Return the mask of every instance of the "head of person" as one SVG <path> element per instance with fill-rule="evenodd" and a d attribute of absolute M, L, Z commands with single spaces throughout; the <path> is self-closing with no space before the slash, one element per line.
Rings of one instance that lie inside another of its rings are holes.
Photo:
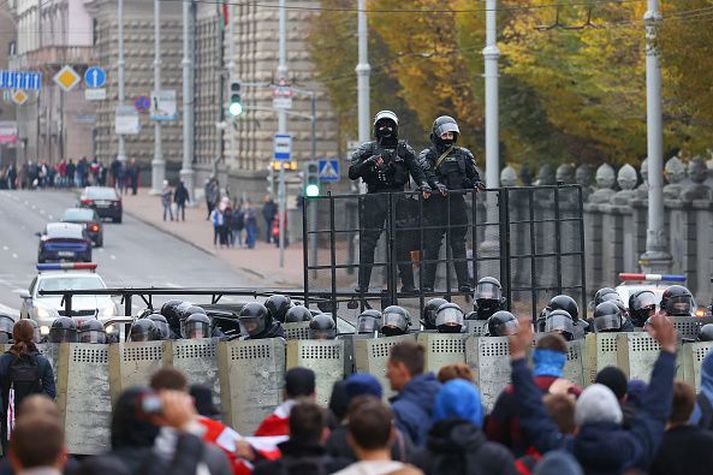
<path fill-rule="evenodd" d="M 456 303 L 445 303 L 439 307 L 436 313 L 436 327 L 439 333 L 458 333 L 462 332 L 464 325 L 464 312 Z"/>
<path fill-rule="evenodd" d="M 239 322 L 242 334 L 251 337 L 257 337 L 271 327 L 272 323 L 272 318 L 267 309 L 263 304 L 256 302 L 250 302 L 242 307 L 239 316 Z"/>
<path fill-rule="evenodd" d="M 426 330 L 432 330 L 436 329 L 436 313 L 441 305 L 448 303 L 448 301 L 442 298 L 433 298 L 424 303 L 423 314 L 423 318 L 421 319 L 421 323 Z"/>
<path fill-rule="evenodd" d="M 311 321 L 312 317 L 312 313 L 306 307 L 302 306 L 293 306 L 286 312 L 285 317 L 285 323 L 293 323 L 306 322 Z"/>
<path fill-rule="evenodd" d="M 180 371 L 171 367 L 164 367 L 154 373 L 151 378 L 149 384 L 151 389 L 157 392 L 166 390 L 186 392 L 188 389 L 188 382 L 186 376 Z"/>
<path fill-rule="evenodd" d="M 543 458 L 538 461 L 534 468 L 533 475 L 584 475 L 584 472 L 576 458 L 568 452 L 561 450 L 555 450 L 545 454 Z"/>
<path fill-rule="evenodd" d="M 660 304 L 660 308 L 665 311 L 668 316 L 690 316 L 694 315 L 695 309 L 695 302 L 691 293 L 690 290 L 683 286 L 677 285 L 672 285 L 663 292 Z"/>
<path fill-rule="evenodd" d="M 211 334 L 211 319 L 205 313 L 194 313 L 187 318 L 184 323 L 183 328 L 184 331 L 183 338 L 188 339 L 195 339 L 210 338 Z"/>
<path fill-rule="evenodd" d="M 621 309 L 615 301 L 608 300 L 610 301 L 604 301 L 596 306 L 593 317 L 593 328 L 596 333 L 609 332 L 617 332 L 621 330 L 623 323 L 623 317 Z"/>
<path fill-rule="evenodd" d="M 292 302 L 289 296 L 283 295 L 273 295 L 266 299 L 264 304 L 274 321 L 285 323 L 287 313 L 292 307 Z"/>
<path fill-rule="evenodd" d="M 416 342 L 406 341 L 396 344 L 391 348 L 389 358 L 387 362 L 387 370 L 386 375 L 392 390 L 399 391 L 414 377 L 423 373 L 425 366 L 425 348 Z"/>
<path fill-rule="evenodd" d="M 290 439 L 305 445 L 317 445 L 325 441 L 328 435 L 328 430 L 326 426 L 326 415 L 324 409 L 312 401 L 301 401 L 291 409 L 289 417 Z"/>
<path fill-rule="evenodd" d="M 168 340 L 171 336 L 171 329 L 169 325 L 168 320 L 163 315 L 154 313 L 149 315 L 145 318 L 152 321 L 159 331 L 161 340 Z"/>
<path fill-rule="evenodd" d="M 130 328 L 130 333 L 129 338 L 131 342 L 143 342 L 159 340 L 162 338 L 159 330 L 153 321 L 148 319 L 138 319 L 133 322 Z"/>
<path fill-rule="evenodd" d="M 471 368 L 466 363 L 456 363 L 441 367 L 438 373 L 437 378 L 439 382 L 444 383 L 456 379 L 461 379 L 472 383 L 476 382 Z"/>
<path fill-rule="evenodd" d="M 101 344 L 105 344 L 107 340 L 106 332 L 105 332 L 103 324 L 98 320 L 89 319 L 80 324 L 78 330 L 78 340 L 80 343 Z"/>
<path fill-rule="evenodd" d="M 647 319 L 655 315 L 657 304 L 657 300 L 656 296 L 652 291 L 646 290 L 641 290 L 633 293 L 629 298 L 629 314 L 634 325 L 642 328 Z"/>
<path fill-rule="evenodd" d="M 25 397 L 17 408 L 17 414 L 16 419 L 24 418 L 25 416 L 32 417 L 44 417 L 53 419 L 59 422 L 61 416 L 58 408 L 54 401 L 45 394 L 33 394 Z"/>
<path fill-rule="evenodd" d="M 460 133 L 458 125 L 455 119 L 450 116 L 444 115 L 436 118 L 432 126 L 431 141 L 437 148 L 441 152 L 456 144 Z"/>
<path fill-rule="evenodd" d="M 300 399 L 305 398 L 314 399 L 316 395 L 316 386 L 315 373 L 310 369 L 299 367 L 289 369 L 285 376 L 285 380 L 284 397 L 286 400 L 291 399 Z"/>
<path fill-rule="evenodd" d="M 474 307 L 478 314 L 480 320 L 485 320 L 504 307 L 505 300 L 502 294 L 502 287 L 498 279 L 487 275 L 479 280 L 474 291 Z"/>
<path fill-rule="evenodd" d="M 575 407 L 575 423 L 577 427 L 581 427 L 586 424 L 605 422 L 603 423 L 621 424 L 623 417 L 622 411 L 619 401 L 613 392 L 608 387 L 598 383 L 594 383 L 583 390 L 577 401 Z"/>
<path fill-rule="evenodd" d="M 616 290 L 610 287 L 603 287 L 596 291 L 594 295 L 593 302 L 594 307 L 605 301 L 616 300 L 621 299 L 616 291 Z"/>
<path fill-rule="evenodd" d="M 369 395 L 381 399 L 383 395 L 383 390 L 379 381 L 373 375 L 366 373 L 354 373 L 345 380 L 345 391 L 349 401 L 351 401 L 360 396 Z"/>
<path fill-rule="evenodd" d="M 545 394 L 543 401 L 546 410 L 559 429 L 562 434 L 574 434 L 576 428 L 574 414 L 575 416 L 575 403 L 573 397 L 565 394 Z"/>
<path fill-rule="evenodd" d="M 336 323 L 330 314 L 318 314 L 313 317 L 309 324 L 309 335 L 310 339 L 319 340 L 333 340 L 336 336 L 337 330 Z"/>
<path fill-rule="evenodd" d="M 668 420 L 668 427 L 687 425 L 696 403 L 696 395 L 694 390 L 688 385 L 681 381 L 676 381 L 674 384 L 672 407 Z"/>
<path fill-rule="evenodd" d="M 153 423 L 152 415 L 147 402 L 156 394 L 147 388 L 134 387 L 126 390 L 120 395 L 113 409 L 111 427 L 111 445 L 114 450 L 125 447 L 152 447 L 159 430 L 159 426 Z"/>
<path fill-rule="evenodd" d="M 569 313 L 564 310 L 556 309 L 548 312 L 544 322 L 544 331 L 547 333 L 555 333 L 560 335 L 567 341 L 573 340 L 575 335 L 574 322 Z"/>
<path fill-rule="evenodd" d="M 433 420 L 435 423 L 449 419 L 460 419 L 468 421 L 477 427 L 482 428 L 485 412 L 482 403 L 480 394 L 475 385 L 462 379 L 454 379 L 444 384 L 435 399 L 433 413 Z"/>
<path fill-rule="evenodd" d="M 554 297 L 549 301 L 548 306 L 549 310 L 562 310 L 566 311 L 575 323 L 579 318 L 579 308 L 575 300 L 571 297 L 567 295 L 562 294 Z"/>
<path fill-rule="evenodd" d="M 404 308 L 396 305 L 392 305 L 385 308 L 382 313 L 381 324 L 382 326 L 380 332 L 387 336 L 394 336 L 406 334 L 409 329 L 411 321 L 410 313 Z"/>
<path fill-rule="evenodd" d="M 355 333 L 360 334 L 374 334 L 380 330 L 381 326 L 382 315 L 380 311 L 375 309 L 366 309 L 358 316 L 355 328 Z"/>
<path fill-rule="evenodd" d="M 398 141 L 398 118 L 396 114 L 389 110 L 383 110 L 378 112 L 375 116 L 373 124 L 374 130 L 374 135 L 378 143 L 384 146 L 394 146 Z"/>
<path fill-rule="evenodd" d="M 627 393 L 628 387 L 627 378 L 621 369 L 614 366 L 607 366 L 598 372 L 595 378 L 595 382 L 603 385 L 610 389 L 617 399 L 618 401 L 623 402 L 627 399 Z"/>
<path fill-rule="evenodd" d="M 534 376 L 550 376 L 559 378 L 563 377 L 563 372 L 566 361 L 568 349 L 566 340 L 559 333 L 548 333 L 539 338 L 532 356 L 534 365 L 533 372 Z"/>
<path fill-rule="evenodd" d="M 77 343 L 77 328 L 76 324 L 72 318 L 60 316 L 54 320 L 50 328 L 49 337 L 49 342 L 52 343 Z"/>
<path fill-rule="evenodd" d="M 394 432 L 392 411 L 380 400 L 371 396 L 361 396 L 351 403 L 348 415 L 348 430 L 347 441 L 360 460 L 367 458 L 369 453 L 388 451 Z"/>
<path fill-rule="evenodd" d="M 37 351 L 34 340 L 35 338 L 35 329 L 29 319 L 22 319 L 15 323 L 12 329 L 12 334 L 14 343 L 10 350 L 16 357 L 29 352 Z"/>
<path fill-rule="evenodd" d="M 52 467 L 59 470 L 63 467 L 65 454 L 63 429 L 57 420 L 49 417 L 33 416 L 18 419 L 11 436 L 10 443 L 10 462 L 16 474 L 42 467 Z"/>
<path fill-rule="evenodd" d="M 517 333 L 518 329 L 518 320 L 513 314 L 507 311 L 502 310 L 496 312 L 489 317 L 487 322 L 488 332 L 488 336 L 495 337 L 499 337 L 508 336 Z"/>

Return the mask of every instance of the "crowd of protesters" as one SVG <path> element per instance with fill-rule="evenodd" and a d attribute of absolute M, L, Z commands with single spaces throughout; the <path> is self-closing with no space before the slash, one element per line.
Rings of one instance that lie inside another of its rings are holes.
<path fill-rule="evenodd" d="M 112 186 L 120 190 L 123 195 L 130 191 L 136 195 L 139 185 L 140 168 L 136 160 L 132 159 L 125 163 L 115 159 L 108 167 L 96 158 L 82 157 L 78 160 L 70 159 L 63 159 L 53 164 L 43 160 L 39 161 L 28 161 L 19 166 L 13 161 L 0 170 L 0 188 L 9 189 L 79 188 L 89 186 Z"/>
<path fill-rule="evenodd" d="M 373 375 L 357 373 L 334 385 L 328 409 L 315 404 L 319 376 L 307 368 L 292 368 L 285 374 L 284 401 L 260 424 L 254 436 L 244 433 L 245 428 L 225 426 L 208 387 L 190 386 L 182 372 L 166 367 L 152 376 L 149 387 L 128 388 L 117 400 L 111 422 L 111 449 L 107 454 L 76 460 L 66 456 L 63 439 L 63 422 L 50 398 L 54 396 L 54 385 L 46 384 L 17 404 L 17 414 L 9 439 L 9 455 L 0 464 L 0 473 L 37 474 L 196 474 L 229 475 L 312 474 L 369 475 L 392 474 L 535 474 L 548 475 L 609 474 L 694 475 L 711 473 L 713 465 L 713 351 L 709 351 L 701 366 L 701 394 L 681 381 L 675 381 L 677 336 L 673 325 L 665 315 L 655 315 L 646 329 L 661 347 L 648 383 L 628 379 L 617 367 L 606 367 L 597 374 L 594 383 L 582 389 L 562 377 L 568 344 L 560 334 L 550 333 L 540 337 L 532 350 L 533 328 L 528 318 L 520 319 L 517 332 L 509 336 L 512 383 L 500 393 L 491 412 L 487 412 L 469 366 L 462 364 L 446 365 L 436 374 L 425 372 L 425 347 L 409 340 L 392 346 L 385 373 L 394 396 L 384 403 L 385 390 Z M 18 342 L 0 362 L 0 380 L 6 388 L 13 362 L 27 353 L 39 357 L 31 340 L 31 325 L 13 332 Z"/>

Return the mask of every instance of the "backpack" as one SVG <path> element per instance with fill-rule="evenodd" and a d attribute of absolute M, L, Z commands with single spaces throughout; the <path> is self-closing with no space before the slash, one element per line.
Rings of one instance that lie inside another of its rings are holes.
<path fill-rule="evenodd" d="M 8 390 L 11 386 L 15 394 L 14 403 L 16 408 L 21 403 L 22 399 L 29 395 L 43 392 L 42 375 L 38 360 L 36 354 L 26 354 L 18 358 L 17 356 L 10 364 L 8 370 L 9 379 Z"/>

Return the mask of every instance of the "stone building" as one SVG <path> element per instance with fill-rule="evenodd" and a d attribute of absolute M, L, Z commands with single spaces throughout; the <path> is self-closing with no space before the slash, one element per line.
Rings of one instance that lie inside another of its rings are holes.
<path fill-rule="evenodd" d="M 16 156 L 17 136 L 17 129 L 15 117 L 15 107 L 10 98 L 10 90 L 2 90 L 0 93 L 0 172 L 12 162 L 14 161 Z M 10 53 L 15 51 L 16 46 L 15 35 L 15 24 L 13 19 L 9 10 L 0 8 L 0 52 L 0 70 L 4 69 L 8 69 L 8 65 Z"/>

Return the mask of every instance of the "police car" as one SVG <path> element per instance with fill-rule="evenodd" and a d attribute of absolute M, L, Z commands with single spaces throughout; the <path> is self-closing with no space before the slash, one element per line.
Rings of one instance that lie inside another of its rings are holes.
<path fill-rule="evenodd" d="M 657 300 L 657 308 L 659 305 L 664 291 L 671 285 L 685 285 L 686 279 L 685 275 L 648 274 L 638 273 L 620 273 L 619 277 L 621 284 L 615 288 L 623 303 L 628 309 L 629 301 L 629 297 L 636 292 L 643 290 L 647 290 L 653 292 Z M 698 308 L 694 305 L 696 317 L 704 317 L 706 313 L 704 309 Z"/>
<path fill-rule="evenodd" d="M 23 300 L 20 311 L 20 318 L 31 318 L 39 324 L 41 335 L 47 335 L 54 320 L 60 316 L 71 316 L 78 325 L 84 320 L 97 318 L 104 323 L 118 315 L 117 305 L 109 295 L 79 295 L 73 297 L 71 315 L 67 315 L 63 304 L 61 295 L 41 295 L 41 291 L 62 290 L 74 290 L 108 288 L 100 276 L 95 271 L 97 263 L 49 263 L 37 265 L 38 274 L 32 281 L 28 290 L 20 295 Z"/>

